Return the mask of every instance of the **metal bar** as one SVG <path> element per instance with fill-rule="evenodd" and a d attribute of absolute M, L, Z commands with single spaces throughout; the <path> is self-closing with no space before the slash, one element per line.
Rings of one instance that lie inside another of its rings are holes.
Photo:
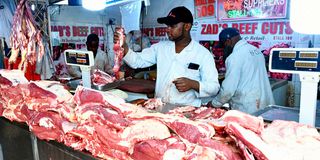
<path fill-rule="evenodd" d="M 39 155 L 37 141 L 37 137 L 33 134 L 32 133 L 30 134 L 32 147 L 34 160 L 40 160 Z"/>

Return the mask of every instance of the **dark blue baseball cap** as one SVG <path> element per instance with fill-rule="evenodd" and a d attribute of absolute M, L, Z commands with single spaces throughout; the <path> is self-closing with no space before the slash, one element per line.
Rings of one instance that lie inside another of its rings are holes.
<path fill-rule="evenodd" d="M 219 42 L 217 46 L 215 47 L 218 48 L 223 48 L 224 46 L 224 44 L 227 39 L 231 39 L 233 37 L 240 35 L 239 30 L 235 28 L 225 28 L 220 32 L 219 37 Z"/>

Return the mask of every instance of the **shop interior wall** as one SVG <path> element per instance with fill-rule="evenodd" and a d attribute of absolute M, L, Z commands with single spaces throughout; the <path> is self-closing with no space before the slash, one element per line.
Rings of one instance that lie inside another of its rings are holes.
<path fill-rule="evenodd" d="M 110 57 L 110 59 L 113 59 L 114 55 L 113 50 L 112 52 L 113 41 L 112 37 L 113 35 L 113 31 L 115 27 L 115 25 L 110 24 L 110 18 L 116 24 L 122 23 L 121 22 L 121 16 L 119 8 L 119 6 L 113 6 L 109 7 L 104 10 L 100 11 L 93 11 L 87 10 L 80 6 L 68 6 L 62 5 L 60 6 L 51 6 L 50 9 L 51 17 L 51 21 L 52 23 L 59 22 L 57 23 L 72 24 L 100 24 L 105 27 L 104 28 L 104 41 L 103 43 L 105 47 L 105 51 L 107 52 Z"/>

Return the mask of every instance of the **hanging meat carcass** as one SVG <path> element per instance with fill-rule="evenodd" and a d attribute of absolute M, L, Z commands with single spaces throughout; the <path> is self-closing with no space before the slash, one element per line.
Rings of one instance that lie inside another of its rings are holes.
<path fill-rule="evenodd" d="M 11 55 L 9 59 L 9 63 L 14 63 L 17 59 L 20 52 L 21 56 L 21 61 L 19 65 L 19 69 L 26 71 L 26 67 L 28 63 L 33 64 L 37 61 L 41 59 L 44 53 L 44 46 L 42 42 L 42 36 L 41 31 L 37 29 L 37 24 L 35 21 L 30 8 L 26 0 L 21 0 L 18 5 L 13 19 L 13 23 L 12 32 L 10 38 L 10 43 L 12 47 Z"/>
<path fill-rule="evenodd" d="M 115 56 L 114 61 L 115 63 L 114 64 L 113 71 L 117 79 L 120 79 L 119 71 L 121 66 L 121 62 L 124 55 L 124 49 L 122 48 L 124 36 L 124 29 L 122 28 L 118 28 L 116 32 L 118 32 L 120 35 L 119 40 L 115 43 L 113 48 Z"/>

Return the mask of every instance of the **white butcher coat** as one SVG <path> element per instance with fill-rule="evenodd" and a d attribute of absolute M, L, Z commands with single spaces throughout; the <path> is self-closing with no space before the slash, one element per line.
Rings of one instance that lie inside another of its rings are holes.
<path fill-rule="evenodd" d="M 190 105 L 199 107 L 201 104 L 201 98 L 216 95 L 219 89 L 218 75 L 212 54 L 204 47 L 197 42 L 192 40 L 187 47 L 177 54 L 175 51 L 175 43 L 171 41 L 162 41 L 153 45 L 149 48 L 144 49 L 141 53 L 134 52 L 130 49 L 123 59 L 131 68 L 141 68 L 148 67 L 154 64 L 157 64 L 157 76 L 155 92 L 155 98 L 161 98 L 163 102 L 179 105 Z M 182 77 L 184 77 L 198 81 L 200 85 L 199 94 L 196 90 L 191 90 L 184 92 L 179 92 L 172 82 L 176 79 Z M 188 67 L 190 63 L 199 64 L 199 69 L 189 69 Z"/>
<path fill-rule="evenodd" d="M 226 103 L 228 103 L 232 109 L 235 109 L 251 114 L 255 112 L 260 109 L 262 109 L 271 104 L 274 104 L 274 100 L 270 84 L 266 70 L 265 63 L 265 59 L 262 53 L 255 47 L 243 40 L 239 40 L 235 45 L 233 51 L 226 60 L 226 73 L 224 81 L 222 83 L 220 90 L 218 94 L 212 101 L 212 106 L 221 106 Z"/>
<path fill-rule="evenodd" d="M 113 74 L 113 72 L 111 64 L 112 64 L 107 53 L 103 52 L 102 50 L 98 49 L 94 62 L 94 66 L 91 69 L 91 73 L 96 69 L 98 69 L 107 73 L 111 75 Z M 76 66 L 67 66 L 67 69 L 70 76 L 75 77 L 82 77 L 82 73 L 81 72 L 80 67 Z M 85 49 L 86 51 L 88 50 L 86 49 Z"/>

